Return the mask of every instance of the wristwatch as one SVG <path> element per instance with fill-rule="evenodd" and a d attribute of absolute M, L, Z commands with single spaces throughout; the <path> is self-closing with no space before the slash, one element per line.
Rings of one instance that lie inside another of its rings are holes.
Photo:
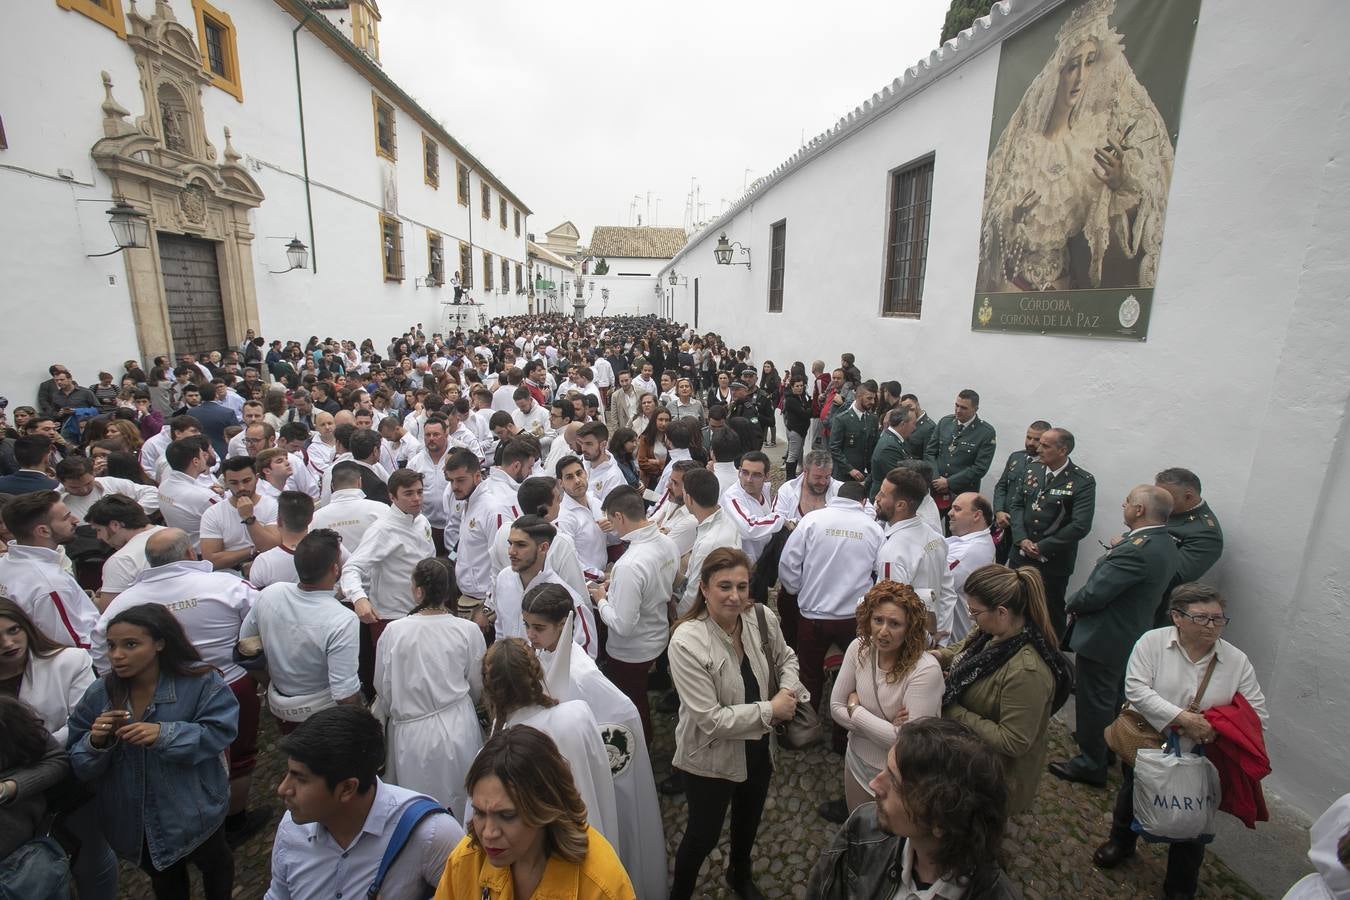
<path fill-rule="evenodd" d="M 249 526 L 253 524 L 257 521 L 256 515 L 251 515 L 241 520 L 241 524 L 245 526 Z"/>

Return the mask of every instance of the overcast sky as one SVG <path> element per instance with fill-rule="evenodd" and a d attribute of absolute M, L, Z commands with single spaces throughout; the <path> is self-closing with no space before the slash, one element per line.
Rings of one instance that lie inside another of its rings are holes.
<path fill-rule="evenodd" d="M 534 210 L 528 227 L 537 237 L 566 219 L 575 222 L 585 245 L 595 225 L 632 225 L 633 203 L 645 224 L 683 226 L 692 177 L 701 188 L 702 220 L 714 218 L 756 178 L 767 174 L 810 138 L 828 128 L 936 47 L 949 0 L 874 0 L 825 3 L 732 3 L 697 0 L 661 5 L 599 0 L 562 4 L 506 0 L 490 3 L 447 3 L 442 0 L 382 0 L 381 55 L 386 70 Z"/>

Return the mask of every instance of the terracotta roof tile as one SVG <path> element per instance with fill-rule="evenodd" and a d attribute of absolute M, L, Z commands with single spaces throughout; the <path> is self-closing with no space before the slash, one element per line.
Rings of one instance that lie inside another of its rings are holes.
<path fill-rule="evenodd" d="M 685 245 L 687 237 L 683 228 L 675 227 L 596 226 L 593 230 L 592 238 L 588 249 L 590 254 L 597 257 L 636 258 L 655 258 L 668 259 L 674 257 Z"/>

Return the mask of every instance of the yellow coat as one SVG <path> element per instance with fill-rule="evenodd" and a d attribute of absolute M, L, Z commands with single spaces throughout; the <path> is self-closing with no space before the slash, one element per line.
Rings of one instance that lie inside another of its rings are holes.
<path fill-rule="evenodd" d="M 551 857 L 531 900 L 637 900 L 630 879 L 612 847 L 595 828 L 587 826 L 589 848 L 586 857 L 579 865 L 556 857 Z M 491 865 L 481 847 L 474 847 L 467 834 L 450 854 L 433 900 L 516 900 L 510 869 Z"/>

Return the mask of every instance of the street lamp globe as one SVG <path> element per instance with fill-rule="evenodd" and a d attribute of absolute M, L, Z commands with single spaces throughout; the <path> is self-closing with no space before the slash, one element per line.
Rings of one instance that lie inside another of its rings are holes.
<path fill-rule="evenodd" d="M 118 198 L 113 207 L 107 210 L 111 229 L 118 247 L 122 249 L 143 248 L 148 246 L 148 216 L 133 207 L 123 199 Z"/>
<path fill-rule="evenodd" d="M 730 265 L 733 252 L 732 247 L 726 236 L 725 232 L 722 232 L 715 248 L 714 253 L 717 264 L 722 265 Z"/>

